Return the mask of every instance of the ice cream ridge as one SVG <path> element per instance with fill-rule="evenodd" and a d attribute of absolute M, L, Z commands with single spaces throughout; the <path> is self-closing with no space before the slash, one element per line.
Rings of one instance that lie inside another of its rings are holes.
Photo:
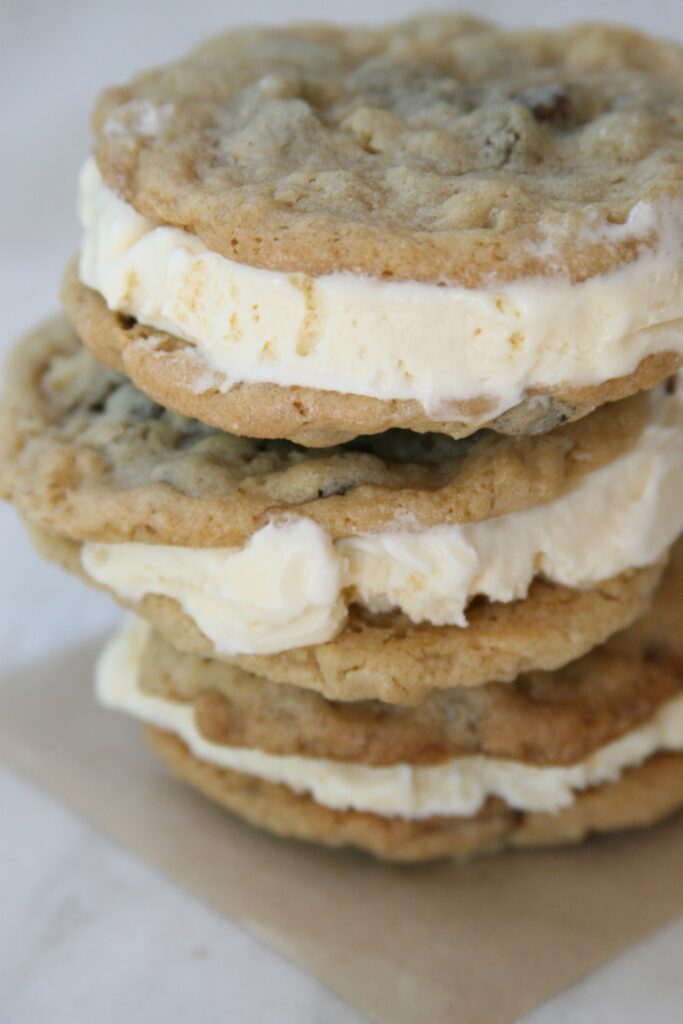
<path fill-rule="evenodd" d="M 180 60 L 102 92 L 93 114 L 94 145 L 78 179 L 81 248 L 63 277 L 63 311 L 19 341 L 7 370 L 0 436 L 0 494 L 16 506 L 39 553 L 112 596 L 130 615 L 96 669 L 96 696 L 105 706 L 139 721 L 151 746 L 175 775 L 250 824 L 280 835 L 412 862 L 587 840 L 594 834 L 623 830 L 624 842 L 683 807 L 683 273 L 683 52 L 678 44 L 603 24 L 515 32 L 466 16 L 433 14 L 372 29 L 315 25 L 229 30 Z"/>

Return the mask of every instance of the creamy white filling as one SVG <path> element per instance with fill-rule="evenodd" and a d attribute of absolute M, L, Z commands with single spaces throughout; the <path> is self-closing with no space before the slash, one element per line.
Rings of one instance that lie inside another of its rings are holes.
<path fill-rule="evenodd" d="M 81 280 L 103 295 L 109 307 L 193 342 L 205 372 L 202 387 L 229 387 L 240 381 L 296 385 L 386 399 L 417 399 L 432 416 L 467 418 L 452 405 L 486 395 L 492 406 L 486 418 L 517 405 L 528 389 L 590 385 L 631 373 L 645 356 L 660 351 L 683 351 L 683 209 L 671 201 L 661 205 L 637 204 L 626 224 L 602 231 L 606 238 L 642 240 L 656 234 L 659 242 L 634 262 L 614 272 L 575 285 L 563 278 L 537 279 L 478 289 L 405 282 L 388 282 L 347 274 L 313 277 L 270 271 L 237 263 L 209 250 L 195 235 L 145 219 L 103 184 L 94 160 L 87 161 L 80 178 L 80 213 L 84 231 L 80 263 Z"/>
<path fill-rule="evenodd" d="M 658 398 L 653 419 L 631 450 L 585 478 L 570 492 L 545 504 L 472 524 L 442 526 L 421 531 L 402 530 L 332 540 L 320 526 L 304 518 L 271 523 L 256 532 L 244 547 L 194 549 L 167 545 L 85 543 L 82 549 L 82 564 L 90 576 L 132 602 L 152 593 L 175 599 L 221 653 L 270 653 L 328 641 L 343 628 L 351 602 L 376 610 L 399 608 L 414 621 L 465 626 L 467 604 L 478 594 L 499 602 L 524 598 L 533 579 L 539 576 L 566 586 L 586 588 L 629 569 L 647 566 L 658 560 L 683 529 L 683 405 L 676 395 Z"/>
<path fill-rule="evenodd" d="M 177 735 L 185 742 L 193 754 L 204 761 L 310 794 L 317 803 L 340 810 L 354 809 L 391 817 L 418 819 L 435 815 L 474 816 L 489 796 L 498 796 L 515 810 L 555 812 L 571 804 L 577 791 L 616 781 L 626 768 L 637 766 L 658 751 L 683 750 L 683 696 L 664 704 L 646 724 L 632 731 L 571 767 L 538 767 L 477 755 L 460 757 L 439 765 L 414 767 L 404 764 L 387 767 L 371 767 L 328 760 L 269 754 L 255 749 L 229 747 L 203 738 L 196 725 L 192 706 L 143 693 L 139 684 L 140 662 L 150 627 L 133 619 L 104 651 L 97 670 L 97 693 L 102 703 Z"/>

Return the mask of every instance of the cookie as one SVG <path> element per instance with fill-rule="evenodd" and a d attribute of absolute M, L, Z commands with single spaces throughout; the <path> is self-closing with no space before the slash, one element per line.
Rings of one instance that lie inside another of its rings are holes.
<path fill-rule="evenodd" d="M 569 268 L 576 279 L 608 272 L 632 256 L 632 245 L 602 247 L 594 231 L 597 215 L 621 223 L 636 203 L 681 190 L 681 47 L 624 29 L 588 24 L 557 31 L 508 31 L 463 16 L 427 15 L 384 28 L 338 28 L 320 25 L 229 31 L 211 40 L 183 61 L 144 73 L 128 85 L 105 91 L 94 112 L 97 162 L 106 182 L 145 216 L 198 234 L 213 251 L 248 264 L 318 276 L 341 271 L 429 282 L 458 280 L 472 288 L 485 282 L 492 271 L 505 276 L 546 276 L 549 267 Z M 556 228 L 558 251 L 532 257 L 528 243 L 545 237 Z"/>
<path fill-rule="evenodd" d="M 524 672 L 556 669 L 579 657 L 645 613 L 662 573 L 661 563 L 604 581 L 589 590 L 577 590 L 535 581 L 525 599 L 508 603 L 475 603 L 468 612 L 468 627 L 417 625 L 399 613 L 373 614 L 352 607 L 346 625 L 333 640 L 269 654 L 221 654 L 175 600 L 150 594 L 139 601 L 127 601 L 110 588 L 104 588 L 123 605 L 153 625 L 178 650 L 221 660 L 258 676 L 318 692 L 328 699 L 343 701 L 378 700 L 392 704 L 417 705 L 436 690 L 477 686 L 493 681 L 508 682 Z M 29 527 L 30 538 L 41 555 L 94 584 L 83 568 L 80 544 Z"/>
<path fill-rule="evenodd" d="M 573 804 L 557 813 L 515 811 L 494 800 L 475 816 L 456 818 L 437 817 L 416 821 L 358 812 L 333 810 L 285 786 L 269 783 L 240 773 L 216 767 L 193 756 L 185 744 L 171 733 L 147 726 L 144 732 L 153 750 L 176 776 L 200 790 L 204 795 L 251 824 L 282 836 L 320 843 L 333 847 L 353 846 L 384 859 L 402 862 L 417 862 L 449 857 L 467 858 L 512 847 L 522 848 L 578 843 L 591 835 L 650 826 L 683 807 L 683 754 L 665 754 L 652 757 L 642 765 L 623 774 L 619 781 L 580 793 Z"/>
<path fill-rule="evenodd" d="M 6 371 L 0 440 L 0 491 L 34 525 L 73 539 L 104 542 L 145 541 L 194 547 L 241 545 L 273 516 L 298 515 L 318 523 L 332 537 L 383 531 L 403 521 L 415 528 L 481 521 L 556 499 L 584 478 L 632 448 L 650 419 L 651 405 L 642 395 L 595 412 L 591 417 L 539 437 L 502 438 L 486 431 L 457 443 L 441 435 L 420 436 L 397 431 L 325 451 L 311 451 L 289 443 L 270 443 L 231 436 L 165 410 L 91 357 L 61 317 L 43 323 L 20 342 Z"/>
<path fill-rule="evenodd" d="M 470 689 L 456 688 L 433 694 L 417 707 L 390 706 L 377 701 L 338 703 L 292 685 L 278 684 L 217 661 L 180 653 L 153 630 L 146 629 L 139 665 L 139 686 L 144 694 L 192 705 L 199 734 L 213 743 L 257 749 L 274 754 L 329 759 L 369 765 L 434 764 L 469 753 L 541 766 L 574 764 L 648 720 L 662 704 L 683 692 L 683 644 L 678 626 L 683 618 L 683 546 L 680 542 L 650 610 L 629 629 L 555 673 L 528 673 L 507 684 L 493 683 Z"/>
<path fill-rule="evenodd" d="M 683 360 L 677 352 L 664 352 L 646 356 L 632 373 L 599 384 L 565 389 L 561 394 L 531 394 L 517 405 L 490 419 L 485 400 L 462 407 L 468 419 L 440 419 L 429 415 L 418 401 L 406 399 L 386 401 L 371 397 L 268 383 L 239 382 L 234 384 L 220 371 L 209 372 L 190 342 L 109 309 L 100 295 L 80 282 L 72 265 L 65 278 L 62 295 L 68 319 L 91 352 L 109 367 L 126 375 L 139 390 L 167 408 L 233 434 L 292 441 L 312 448 L 341 444 L 357 437 L 360 431 L 370 435 L 394 429 L 439 433 L 457 440 L 485 428 L 510 436 L 541 434 L 582 418 L 608 402 L 616 402 L 655 385 L 678 370 Z"/>
<path fill-rule="evenodd" d="M 309 26 L 228 32 L 186 58 L 104 93 L 94 113 L 95 157 L 81 176 L 81 209 L 84 231 L 79 272 L 81 282 L 102 295 L 108 307 L 141 325 L 119 320 L 84 291 L 68 286 L 67 302 L 86 339 L 165 404 L 235 433 L 289 437 L 317 446 L 397 426 L 462 435 L 489 423 L 504 431 L 540 431 L 669 374 L 682 363 L 683 319 L 680 278 L 683 261 L 683 146 L 681 48 L 628 30 L 588 24 L 560 31 L 507 31 L 459 16 L 425 15 L 403 24 L 362 29 Z"/>

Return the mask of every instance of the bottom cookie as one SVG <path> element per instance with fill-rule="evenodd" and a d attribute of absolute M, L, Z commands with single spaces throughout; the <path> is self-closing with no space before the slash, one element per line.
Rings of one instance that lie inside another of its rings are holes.
<path fill-rule="evenodd" d="M 176 735 L 147 725 L 145 732 L 152 748 L 174 774 L 249 823 L 280 835 L 336 847 L 351 846 L 392 861 L 416 862 L 448 857 L 465 857 L 497 851 L 507 847 L 528 847 L 576 843 L 591 835 L 651 825 L 683 807 L 683 753 L 657 754 L 637 767 L 625 772 L 618 781 L 579 793 L 571 805 L 555 813 L 514 811 L 498 799 L 491 799 L 472 817 L 434 817 L 417 821 L 350 810 L 336 811 L 286 787 L 201 761 Z"/>

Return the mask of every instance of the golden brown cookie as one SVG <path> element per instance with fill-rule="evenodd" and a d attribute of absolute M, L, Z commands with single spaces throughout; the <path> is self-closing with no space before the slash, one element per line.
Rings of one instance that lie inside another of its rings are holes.
<path fill-rule="evenodd" d="M 524 672 L 556 669 L 577 658 L 628 625 L 646 611 L 661 575 L 662 564 L 627 572 L 584 591 L 535 581 L 525 599 L 508 603 L 475 601 L 468 612 L 468 628 L 413 623 L 401 613 L 374 614 L 352 607 L 346 627 L 331 641 L 269 655 L 220 653 L 175 600 L 151 594 L 136 602 L 127 601 L 104 586 L 119 602 L 155 626 L 177 649 L 220 660 L 272 681 L 314 690 L 329 699 L 343 701 L 374 700 L 407 705 L 419 703 L 435 690 L 479 685 L 493 681 L 508 682 Z M 81 564 L 81 544 L 29 527 L 30 536 L 39 553 L 96 586 Z"/>
<path fill-rule="evenodd" d="M 683 360 L 678 352 L 661 352 L 645 357 L 633 373 L 591 385 L 566 387 L 556 394 L 532 392 L 518 405 L 496 416 L 489 415 L 486 398 L 462 404 L 463 420 L 440 418 L 429 414 L 417 400 L 387 400 L 307 387 L 286 387 L 271 383 L 238 382 L 228 387 L 223 374 L 212 370 L 212 383 L 206 384 L 207 370 L 192 343 L 109 309 L 99 294 L 79 282 L 75 265 L 71 265 L 64 280 L 63 297 L 66 313 L 79 336 L 96 357 L 111 368 L 128 376 L 135 386 L 164 407 L 234 434 L 280 439 L 284 438 L 314 448 L 345 443 L 363 432 L 369 435 L 400 428 L 421 432 L 438 432 L 457 440 L 485 427 L 504 435 L 537 435 L 582 418 L 606 403 L 615 402 L 652 387 L 678 370 Z"/>
<path fill-rule="evenodd" d="M 682 48 L 623 28 L 584 24 L 562 30 L 505 30 L 465 16 L 431 14 L 386 27 L 347 28 L 314 25 L 229 31 L 207 42 L 183 61 L 141 74 L 129 84 L 105 91 L 95 109 L 96 158 L 106 183 L 146 217 L 197 234 L 211 250 L 249 265 L 316 275 L 345 271 L 385 279 L 461 283 L 472 289 L 490 281 L 568 273 L 577 282 L 632 261 L 638 241 L 606 242 L 595 225 L 624 222 L 638 202 L 683 195 Z"/>
<path fill-rule="evenodd" d="M 277 834 L 336 847 L 353 846 L 389 860 L 415 862 L 448 857 L 465 857 L 498 851 L 506 847 L 534 847 L 578 842 L 593 834 L 649 826 L 675 812 L 683 805 L 683 754 L 665 754 L 652 757 L 638 767 L 624 773 L 619 781 L 579 793 L 573 804 L 555 814 L 513 811 L 498 800 L 490 800 L 478 814 L 470 818 L 438 817 L 415 821 L 352 811 L 335 811 L 285 787 L 211 765 L 193 756 L 185 745 L 172 734 L 150 727 L 144 729 L 151 746 L 175 775 L 199 789 L 202 793 L 252 824 Z"/>
<path fill-rule="evenodd" d="M 287 442 L 270 442 L 232 436 L 164 410 L 135 389 L 123 376 L 104 367 L 87 352 L 62 318 L 45 322 L 20 342 L 7 369 L 0 436 L 0 492 L 33 524 L 63 537 L 104 542 L 134 541 L 208 547 L 240 544 L 272 518 L 293 513 L 314 520 L 333 537 L 395 528 L 397 521 L 408 521 L 416 528 L 478 521 L 553 500 L 633 446 L 651 417 L 651 404 L 643 394 L 598 411 L 582 421 L 536 437 L 503 438 L 485 430 L 459 443 L 440 435 L 395 431 L 326 450 L 308 450 Z"/>

